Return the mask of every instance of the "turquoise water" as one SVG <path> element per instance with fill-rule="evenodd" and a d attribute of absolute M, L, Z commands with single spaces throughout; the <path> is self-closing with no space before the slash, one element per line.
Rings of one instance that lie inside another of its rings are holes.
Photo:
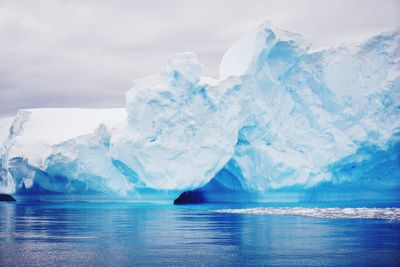
<path fill-rule="evenodd" d="M 175 206 L 168 204 L 102 203 L 72 202 L 58 203 L 42 202 L 19 202 L 15 203 L 0 203 L 0 266 L 52 266 L 56 265 L 73 266 L 258 266 L 270 265 L 275 266 L 331 266 L 335 265 L 358 266 L 400 266 L 400 221 L 369 219 L 334 219 L 281 215 L 229 214 L 211 212 L 210 210 L 225 208 L 238 208 L 233 205 L 215 205 Z"/>

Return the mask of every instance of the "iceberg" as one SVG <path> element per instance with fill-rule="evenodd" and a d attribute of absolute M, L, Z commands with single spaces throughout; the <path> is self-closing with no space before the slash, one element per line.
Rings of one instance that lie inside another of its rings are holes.
<path fill-rule="evenodd" d="M 179 53 L 170 58 L 164 72 L 135 80 L 132 88 L 126 94 L 126 107 L 117 109 L 38 109 L 22 110 L 13 118 L 0 119 L 0 193 L 21 193 L 102 194 L 137 199 L 152 197 L 174 199 L 182 192 L 194 190 L 197 198 L 207 201 L 307 200 L 372 199 L 399 200 L 400 176 L 400 30 L 396 29 L 375 36 L 359 44 L 349 44 L 326 49 L 313 50 L 310 42 L 299 34 L 276 28 L 270 23 L 264 23 L 228 49 L 221 62 L 219 80 L 202 76 L 203 66 L 198 62 L 195 53 Z"/>

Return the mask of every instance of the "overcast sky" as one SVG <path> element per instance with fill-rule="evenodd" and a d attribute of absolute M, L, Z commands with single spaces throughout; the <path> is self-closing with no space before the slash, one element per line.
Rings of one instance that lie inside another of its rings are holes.
<path fill-rule="evenodd" d="M 8 1 L 0 0 L 0 116 L 13 113 L 19 108 L 48 107 L 115 107 L 124 105 L 124 92 L 131 87 L 133 79 L 157 72 L 163 69 L 169 56 L 177 52 L 192 51 L 196 52 L 200 62 L 204 64 L 206 75 L 217 77 L 219 63 L 226 49 L 234 42 L 252 29 L 262 21 L 269 20 L 276 26 L 298 32 L 313 40 L 316 47 L 334 45 L 344 42 L 354 42 L 400 25 L 400 0 L 295 0 L 291 1 L 267 0 L 220 1 L 214 0 L 186 1 L 182 0 L 108 1 Z"/>

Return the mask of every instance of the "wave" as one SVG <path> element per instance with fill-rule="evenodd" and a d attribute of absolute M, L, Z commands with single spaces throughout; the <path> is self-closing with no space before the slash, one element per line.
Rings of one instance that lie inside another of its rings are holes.
<path fill-rule="evenodd" d="M 327 218 L 355 219 L 379 219 L 396 220 L 400 220 L 400 208 L 316 208 L 288 207 L 282 208 L 256 208 L 234 209 L 226 209 L 212 210 L 212 212 L 222 213 L 245 214 L 288 215 L 304 216 L 308 217 Z"/>

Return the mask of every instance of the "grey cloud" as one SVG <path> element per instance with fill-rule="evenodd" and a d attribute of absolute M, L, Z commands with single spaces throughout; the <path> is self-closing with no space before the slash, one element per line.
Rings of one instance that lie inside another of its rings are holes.
<path fill-rule="evenodd" d="M 277 26 L 298 32 L 314 40 L 315 47 L 357 41 L 400 24 L 400 0 L 388 0 L 383 2 L 379 0 L 344 0 L 332 1 L 308 0 L 290 1 L 282 0 L 266 1 L 262 0 L 220 1 L 187 1 L 183 0 L 161 1 L 152 0 L 144 1 L 0 1 L 0 116 L 14 112 L 19 108 L 46 107 L 112 107 L 124 105 L 124 92 L 131 87 L 132 80 L 162 70 L 171 54 L 183 51 L 194 51 L 205 66 L 205 74 L 217 77 L 219 63 L 226 49 L 235 41 L 262 21 L 269 19 Z"/>

